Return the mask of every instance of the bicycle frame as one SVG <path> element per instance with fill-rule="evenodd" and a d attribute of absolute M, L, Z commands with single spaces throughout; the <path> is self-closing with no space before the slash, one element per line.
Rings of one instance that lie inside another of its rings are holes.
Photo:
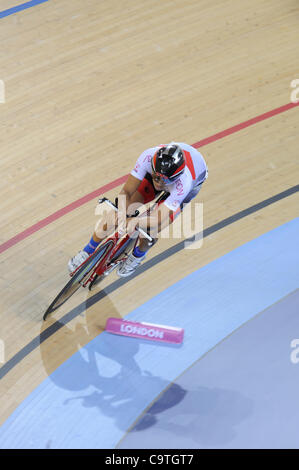
<path fill-rule="evenodd" d="M 154 239 L 146 232 L 140 228 L 136 228 L 136 230 L 131 234 L 126 234 L 121 241 L 122 234 L 117 229 L 111 237 L 105 239 L 104 244 L 112 242 L 111 247 L 107 251 L 103 258 L 92 268 L 90 275 L 81 285 L 84 287 L 88 287 L 88 284 L 92 285 L 96 278 L 100 276 L 106 276 L 116 268 L 119 263 L 123 261 L 126 257 L 124 252 L 124 256 L 119 259 L 114 261 L 110 264 L 111 259 L 112 261 L 120 250 L 120 253 L 124 245 L 130 240 L 134 240 L 136 238 L 133 249 L 136 245 L 138 241 L 140 234 L 147 238 L 152 245 L 154 243 Z M 104 197 L 104 198 L 99 199 L 99 203 L 107 203 L 113 210 L 118 211 L 118 207 L 108 199 Z M 81 265 L 70 275 L 72 276 L 83 266 Z M 139 211 L 136 210 L 134 215 L 129 217 L 136 217 L 139 215 Z M 89 258 L 88 259 L 83 263 L 87 263 Z"/>
<path fill-rule="evenodd" d="M 131 237 L 127 234 L 123 241 L 119 244 L 118 242 L 120 238 L 118 231 L 114 235 L 106 240 L 104 241 L 107 242 L 111 241 L 114 243 L 101 260 L 95 267 L 92 271 L 90 277 L 81 285 L 84 287 L 93 282 L 97 276 L 105 275 L 106 276 L 115 269 L 117 265 L 125 259 L 125 255 L 121 258 L 109 264 L 110 262 L 126 243 Z M 134 246 L 134 248 L 138 240 L 137 236 Z"/>
<path fill-rule="evenodd" d="M 71 274 L 71 278 L 50 304 L 42 318 L 46 320 L 47 316 L 58 308 L 63 304 L 77 291 L 80 286 L 86 287 L 89 283 L 89 290 L 97 281 L 97 277 L 100 282 L 103 277 L 108 275 L 114 270 L 119 263 L 126 259 L 127 251 L 132 250 L 132 245 L 128 248 L 126 244 L 136 245 L 140 235 L 148 239 L 151 245 L 156 241 L 145 231 L 138 227 L 131 233 L 122 234 L 118 228 L 113 235 L 103 241 L 93 253 Z M 118 207 L 106 198 L 101 198 L 98 203 L 106 203 L 116 211 L 118 211 Z M 159 205 L 163 200 L 163 192 L 152 207 L 147 211 L 150 212 L 157 204 Z M 126 217 L 137 217 L 140 211 L 135 211 L 135 215 Z"/>

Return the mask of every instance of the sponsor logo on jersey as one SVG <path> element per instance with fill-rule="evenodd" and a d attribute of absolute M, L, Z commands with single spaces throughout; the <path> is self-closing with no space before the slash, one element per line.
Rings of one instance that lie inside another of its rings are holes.
<path fill-rule="evenodd" d="M 150 162 L 152 157 L 152 156 L 153 155 L 149 154 L 145 156 L 143 160 L 143 162 L 147 162 L 145 161 Z"/>
<path fill-rule="evenodd" d="M 178 195 L 182 195 L 184 190 L 182 182 L 179 180 L 178 180 L 175 185 L 177 192 Z"/>

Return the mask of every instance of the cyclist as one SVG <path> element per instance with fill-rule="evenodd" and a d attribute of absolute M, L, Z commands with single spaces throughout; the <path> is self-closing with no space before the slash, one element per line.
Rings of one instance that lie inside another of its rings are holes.
<path fill-rule="evenodd" d="M 208 174 L 208 168 L 202 155 L 193 147 L 185 143 L 170 142 L 170 144 L 157 146 L 146 150 L 140 155 L 120 194 L 126 196 L 126 209 L 134 203 L 134 210 L 137 204 L 142 205 L 154 200 L 159 193 L 165 190 L 165 196 L 156 208 L 157 216 L 151 221 L 151 229 L 157 233 L 175 219 L 183 209 L 183 205 L 190 202 L 198 193 Z M 95 250 L 103 239 L 107 236 L 107 232 L 115 230 L 115 220 L 109 216 L 97 229 L 86 246 L 74 257 L 68 263 L 69 272 L 72 272 L 86 260 Z M 150 247 L 145 238 L 140 238 L 139 243 L 125 261 L 119 265 L 117 273 L 121 278 L 132 274 L 144 259 Z M 141 216 L 137 219 L 129 219 L 127 227 L 132 229 L 137 225 L 147 231 L 149 219 Z"/>

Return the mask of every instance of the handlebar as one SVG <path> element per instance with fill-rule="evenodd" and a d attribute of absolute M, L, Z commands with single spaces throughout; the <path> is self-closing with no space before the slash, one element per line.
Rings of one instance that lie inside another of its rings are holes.
<path fill-rule="evenodd" d="M 106 203 L 110 207 L 116 212 L 118 212 L 118 208 L 117 205 L 110 201 L 108 198 L 104 197 L 98 200 L 99 204 Z M 145 231 L 142 229 L 138 227 L 136 227 L 136 230 L 144 237 L 148 239 L 151 244 L 154 244 L 155 240 Z M 136 210 L 134 215 L 127 215 L 127 218 L 136 217 L 139 215 L 139 211 L 137 210 Z"/>
<path fill-rule="evenodd" d="M 99 204 L 106 203 L 117 212 L 118 210 L 117 206 L 108 199 L 109 198 L 103 197 L 105 198 L 100 198 L 98 201 Z"/>

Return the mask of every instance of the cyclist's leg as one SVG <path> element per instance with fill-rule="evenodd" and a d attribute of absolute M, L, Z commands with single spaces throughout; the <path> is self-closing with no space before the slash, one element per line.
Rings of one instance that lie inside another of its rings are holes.
<path fill-rule="evenodd" d="M 124 216 L 127 214 L 134 214 L 136 209 L 145 204 L 153 200 L 159 192 L 155 190 L 152 182 L 152 178 L 150 174 L 146 174 L 145 178 L 141 182 L 138 188 L 132 195 L 129 200 L 125 201 L 124 205 L 122 204 L 121 199 L 125 195 L 119 195 L 117 199 L 118 199 L 118 205 L 120 212 L 122 209 L 122 207 L 126 205 L 126 213 Z M 93 234 L 93 240 L 98 243 L 102 241 L 106 237 L 112 233 L 116 229 L 117 219 L 117 213 L 112 210 L 107 213 L 105 218 L 102 219 L 97 225 L 96 229 Z"/>
<path fill-rule="evenodd" d="M 117 270 L 117 274 L 121 277 L 126 277 L 132 275 L 144 259 L 146 254 L 150 247 L 147 242 L 147 240 L 143 238 L 139 238 L 139 241 L 135 247 L 133 251 L 128 257 L 125 262 L 121 263 Z M 143 200 L 142 205 L 152 201 L 162 191 L 157 191 L 154 187 L 152 181 L 151 175 L 148 173 L 135 193 L 139 193 L 139 195 L 136 195 L 137 200 Z M 133 207 L 133 213 L 136 208 L 137 207 Z"/>
<path fill-rule="evenodd" d="M 82 250 L 69 261 L 68 267 L 70 272 L 72 272 L 86 260 L 96 249 L 101 242 L 115 231 L 117 224 L 117 213 L 112 210 L 105 214 L 98 222 L 89 242 Z M 145 178 L 141 182 L 138 188 L 131 197 L 128 203 L 128 212 L 133 214 L 138 207 L 154 199 L 157 193 L 153 186 L 152 182 L 151 175 L 147 174 Z"/>
<path fill-rule="evenodd" d="M 100 243 L 113 233 L 116 229 L 118 221 L 119 212 L 113 210 L 109 210 L 111 211 L 105 213 L 103 217 L 97 222 L 95 229 L 87 245 L 82 248 L 75 256 L 70 259 L 68 264 L 68 268 L 71 274 L 76 269 L 90 256 L 91 256 L 98 247 Z M 143 204 L 143 199 L 141 195 L 137 193 L 130 199 L 129 204 L 139 205 Z"/>
<path fill-rule="evenodd" d="M 201 182 L 201 183 L 193 188 L 187 195 L 176 212 L 171 212 L 169 219 L 169 225 L 173 223 L 174 221 L 180 214 L 182 212 L 185 205 L 190 202 L 196 197 L 200 190 L 202 186 L 203 182 Z M 151 247 L 153 245 L 149 246 L 148 242 L 145 238 L 141 238 L 139 246 L 140 250 L 144 251 L 144 252 L 148 251 Z M 160 200 L 155 210 L 158 210 L 158 207 L 164 202 L 164 198 Z M 155 244 L 158 239 L 158 235 L 162 229 L 159 229 L 155 237 Z M 166 193 L 165 198 L 167 198 L 167 194 Z"/>
<path fill-rule="evenodd" d="M 112 233 L 116 223 L 116 211 L 110 210 L 97 222 L 95 230 L 93 233 L 91 238 L 86 246 L 82 249 L 73 257 L 69 260 L 68 264 L 68 268 L 70 273 L 74 272 L 77 268 L 93 254 L 101 242 L 111 233 Z"/>
<path fill-rule="evenodd" d="M 145 238 L 140 237 L 139 248 L 141 252 L 145 252 L 146 253 L 153 245 L 153 244 L 149 244 L 149 241 Z M 147 230 L 148 232 L 154 240 L 154 244 L 156 243 L 158 239 L 158 234 L 160 231 L 159 229 L 156 233 L 155 229 L 154 231 L 149 225 Z M 168 193 L 164 193 L 161 198 L 160 197 L 154 209 L 150 212 L 153 213 L 152 211 L 157 211 L 159 207 L 164 201 L 168 197 Z M 162 191 L 158 192 L 161 193 Z"/>
<path fill-rule="evenodd" d="M 147 240 L 144 238 L 140 238 L 139 246 L 136 246 L 133 252 L 118 268 L 117 273 L 120 277 L 126 277 L 132 275 L 144 259 L 147 252 L 148 252 L 152 245 L 149 245 Z M 202 183 L 193 188 L 188 194 L 176 212 L 171 212 L 169 219 L 169 224 L 172 224 L 173 222 L 183 209 L 185 204 L 189 203 L 193 199 L 194 199 L 200 190 L 202 185 Z M 163 203 L 164 199 L 162 198 L 157 205 L 154 210 L 158 210 L 159 205 Z M 154 236 L 156 242 L 158 238 L 158 233 L 163 229 L 158 229 L 156 234 Z M 150 236 L 153 236 L 152 232 Z M 165 199 L 167 196 L 165 194 Z"/>
<path fill-rule="evenodd" d="M 143 201 L 143 204 L 153 201 L 161 192 L 156 190 L 153 184 L 152 177 L 148 172 L 135 193 L 139 193 Z M 144 257 L 145 253 L 149 250 L 150 246 L 145 238 L 140 238 L 137 246 L 134 251 L 135 255 L 139 257 Z"/>

